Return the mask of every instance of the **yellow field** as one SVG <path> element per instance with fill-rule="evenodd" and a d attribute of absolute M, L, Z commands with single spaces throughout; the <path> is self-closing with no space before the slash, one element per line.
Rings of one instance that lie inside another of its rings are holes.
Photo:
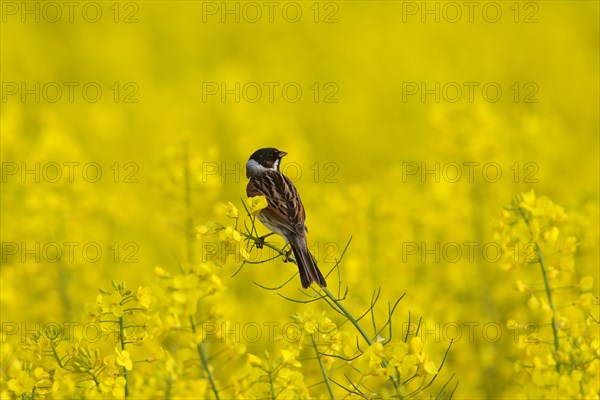
<path fill-rule="evenodd" d="M 396 1 L 201 2 L 197 1 L 1 2 L 1 146 L 2 166 L 0 398 L 223 398 L 600 398 L 599 179 L 599 6 L 595 1 L 402 2 Z M 255 219 L 261 199 L 246 199 L 245 162 L 261 146 L 288 151 L 280 169 L 295 182 L 306 209 L 309 245 L 327 279 L 329 291 L 302 290 L 294 263 L 282 261 L 283 238 L 271 235 L 262 249 L 256 248 L 256 237 L 269 231 Z"/>

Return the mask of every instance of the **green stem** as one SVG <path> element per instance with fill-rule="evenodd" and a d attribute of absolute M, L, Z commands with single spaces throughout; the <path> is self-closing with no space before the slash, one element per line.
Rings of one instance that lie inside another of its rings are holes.
<path fill-rule="evenodd" d="M 272 373 L 272 371 L 269 364 L 268 374 L 270 389 L 271 395 L 271 399 L 274 400 L 276 399 L 274 388 Z"/>
<path fill-rule="evenodd" d="M 166 400 L 170 400 L 171 398 L 172 384 L 172 380 L 170 376 L 167 379 L 166 384 L 167 382 L 167 387 L 166 387 L 164 399 Z"/>
<path fill-rule="evenodd" d="M 322 288 L 322 289 L 329 299 L 333 301 L 338 308 L 348 319 L 361 335 L 368 344 L 368 345 L 372 345 L 373 341 L 364 330 L 358 322 L 339 300 L 326 288 Z"/>
<path fill-rule="evenodd" d="M 537 242 L 535 242 L 536 252 L 541 269 L 544 281 L 545 289 L 548 300 L 549 306 L 551 310 L 552 314 L 551 323 L 553 333 L 555 354 L 555 358 L 557 362 L 556 366 L 557 372 L 560 368 L 560 361 L 558 357 L 559 345 L 558 329 L 558 325 L 556 317 L 556 311 L 554 305 L 552 296 L 552 292 L 549 281 L 546 271 L 546 267 L 544 259 L 539 246 Z"/>
<path fill-rule="evenodd" d="M 278 247 L 267 242 L 263 242 L 262 245 L 271 249 L 277 252 L 281 255 L 285 256 L 288 254 L 287 253 Z M 248 239 L 254 241 L 255 243 L 259 243 L 261 242 L 261 238 L 257 236 L 254 236 L 250 234 L 243 232 L 241 232 L 242 235 Z"/>
<path fill-rule="evenodd" d="M 207 356 L 202 342 L 196 346 L 197 348 L 198 354 L 203 368 L 206 372 L 211 388 L 217 400 L 220 400 L 220 396 L 219 393 L 214 376 L 210 368 Z M 192 332 L 196 333 L 196 327 L 193 316 L 189 317 L 191 325 Z"/>
<path fill-rule="evenodd" d="M 191 264 L 195 264 L 194 243 L 193 239 L 194 225 L 191 189 L 191 177 L 189 157 L 189 146 L 186 141 L 184 144 L 185 149 L 184 170 L 185 202 L 187 213 L 185 224 L 186 247 L 187 253 L 187 261 Z M 215 379 L 211 369 L 209 363 L 203 343 L 197 344 L 197 351 L 202 367 L 206 372 L 211 388 L 217 400 L 220 400 L 219 392 L 217 388 Z M 196 326 L 193 315 L 189 315 L 189 319 L 191 324 L 192 331 L 196 334 Z"/>
<path fill-rule="evenodd" d="M 121 349 L 123 352 L 125 349 L 125 340 L 124 323 L 123 316 L 119 317 L 119 333 L 120 337 Z M 124 389 L 125 393 L 125 398 L 127 398 L 129 393 L 128 388 L 128 373 L 127 369 L 123 366 L 123 374 L 125 381 L 125 385 Z"/>
<path fill-rule="evenodd" d="M 65 321 L 72 321 L 72 307 L 71 300 L 69 294 L 69 283 L 70 285 L 69 272 L 65 265 L 62 261 L 57 262 L 58 282 L 58 290 L 60 298 L 64 311 Z M 65 218 L 61 218 L 57 234 L 58 237 L 65 237 L 67 231 L 66 222 Z"/>
<path fill-rule="evenodd" d="M 69 280 L 69 276 L 65 266 L 62 261 L 58 263 L 57 267 L 58 269 L 58 279 L 59 293 L 60 299 L 64 309 L 66 320 L 71 320 L 71 308 L 72 310 L 70 299 L 68 292 Z"/>
<path fill-rule="evenodd" d="M 94 373 L 93 373 L 90 371 L 88 371 L 88 372 L 92 378 L 94 382 L 99 393 L 103 393 L 102 392 L 99 381 L 98 380 Z"/>
<path fill-rule="evenodd" d="M 55 358 L 57 362 L 61 368 L 64 368 L 64 365 L 56 350 L 56 348 L 53 344 L 52 346 L 52 351 Z"/>
<path fill-rule="evenodd" d="M 317 359 L 324 378 L 325 383 L 331 399 L 335 399 L 335 396 L 333 392 L 329 378 L 322 359 L 321 354 L 318 349 L 315 341 L 314 334 L 311 337 L 312 343 L 315 350 Z"/>
<path fill-rule="evenodd" d="M 560 362 L 558 354 L 559 349 L 558 326 L 556 318 L 556 312 L 552 297 L 552 291 L 546 271 L 546 266 L 539 244 L 535 241 L 528 216 L 523 208 L 521 207 L 517 210 L 529 229 L 531 239 L 534 244 L 538 261 L 540 265 L 545 287 L 546 294 L 548 299 L 548 303 L 552 313 L 551 324 L 553 333 L 555 354 L 554 352 L 554 357 L 556 361 L 556 370 L 560 371 Z"/>
<path fill-rule="evenodd" d="M 207 373 L 209 382 L 216 399 L 219 400 L 220 398 L 219 394 L 214 377 L 209 365 L 207 356 L 206 355 L 204 347 L 201 343 L 197 347 L 200 358 L 204 368 Z"/>
<path fill-rule="evenodd" d="M 326 288 L 321 288 L 327 296 L 338 308 L 347 318 L 362 336 L 369 346 L 375 342 L 371 339 L 368 335 L 363 328 L 356 319 L 345 307 L 340 300 L 336 297 Z M 398 395 L 400 395 L 398 381 L 396 377 L 391 374 L 389 377 Z M 387 368 L 389 364 L 387 360 L 383 359 L 381 363 L 384 368 Z"/>
<path fill-rule="evenodd" d="M 353 315 L 346 308 L 339 299 L 332 294 L 326 287 L 321 288 L 326 295 L 346 317 L 357 330 L 370 347 L 374 343 L 371 337 L 366 332 Z M 391 374 L 389 378 L 390 379 L 399 397 L 401 397 L 399 391 L 400 387 L 397 378 Z M 276 251 L 282 255 L 286 255 L 286 252 L 276 246 L 266 243 L 262 244 Z M 250 234 L 246 233 L 242 233 L 246 238 L 258 243 L 261 239 Z M 387 368 L 389 363 L 384 359 L 382 362 L 382 367 Z M 292 262 L 297 263 L 292 258 Z"/>
<path fill-rule="evenodd" d="M 193 248 L 194 245 L 193 240 L 194 224 L 192 208 L 191 183 L 191 178 L 189 158 L 189 148 L 187 142 L 185 144 L 184 176 L 185 196 L 185 201 L 187 213 L 185 224 L 185 230 L 188 262 L 193 264 L 195 258 Z"/>

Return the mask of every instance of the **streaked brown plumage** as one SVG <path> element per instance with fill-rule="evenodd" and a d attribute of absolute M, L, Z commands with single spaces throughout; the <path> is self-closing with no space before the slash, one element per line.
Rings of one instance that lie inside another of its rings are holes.
<path fill-rule="evenodd" d="M 299 195 L 293 183 L 278 170 L 281 159 L 286 153 L 273 148 L 265 148 L 257 151 L 251 156 L 247 164 L 246 173 L 249 180 L 247 187 L 247 196 L 252 197 L 262 195 L 266 197 L 269 206 L 258 213 L 258 219 L 270 230 L 282 236 L 291 247 L 298 265 L 302 286 L 307 289 L 313 281 L 322 287 L 326 287 L 326 281 L 317 266 L 314 258 L 308 249 L 306 238 L 305 211 Z"/>

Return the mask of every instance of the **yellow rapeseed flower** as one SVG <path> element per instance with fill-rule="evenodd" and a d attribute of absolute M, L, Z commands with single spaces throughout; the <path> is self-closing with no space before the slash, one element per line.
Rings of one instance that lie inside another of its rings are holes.
<path fill-rule="evenodd" d="M 116 361 L 117 364 L 124 367 L 127 370 L 131 370 L 133 366 L 132 359 L 131 361 L 129 351 L 125 350 L 121 350 L 117 348 L 115 348 L 116 354 L 117 354 Z"/>
<path fill-rule="evenodd" d="M 265 196 L 256 196 L 247 199 L 247 205 L 249 212 L 250 210 L 251 215 L 255 215 L 259 213 L 260 211 L 268 206 L 268 204 L 267 200 Z"/>
<path fill-rule="evenodd" d="M 33 389 L 34 381 L 26 371 L 20 371 L 17 376 L 17 377 L 8 381 L 8 389 L 15 393 L 16 396 L 20 396 L 26 393 L 30 393 Z"/>
<path fill-rule="evenodd" d="M 229 202 L 228 203 L 225 207 L 226 207 L 226 216 L 232 218 L 237 218 L 239 217 L 239 213 L 237 208 L 233 203 Z"/>
<path fill-rule="evenodd" d="M 423 369 L 426 373 L 430 375 L 435 375 L 433 374 L 437 373 L 437 368 L 434 362 L 432 361 L 428 361 L 423 364 Z"/>
<path fill-rule="evenodd" d="M 582 291 L 588 291 L 592 289 L 593 288 L 594 280 L 592 276 L 585 276 L 580 279 L 580 280 L 578 284 L 579 289 Z"/>
<path fill-rule="evenodd" d="M 136 298 L 138 301 L 141 307 L 146 309 L 149 308 L 151 302 L 150 289 L 149 287 L 139 287 L 136 294 Z"/>
<path fill-rule="evenodd" d="M 292 351 L 284 349 L 280 351 L 283 359 L 284 364 L 289 364 L 296 367 L 301 367 L 301 363 L 296 359 L 296 354 Z"/>
<path fill-rule="evenodd" d="M 200 225 L 196 227 L 196 233 L 199 235 L 204 235 L 210 232 L 210 228 L 209 228 L 205 225 Z"/>
<path fill-rule="evenodd" d="M 170 278 L 171 276 L 171 274 L 169 272 L 158 266 L 157 265 L 154 269 L 154 273 L 157 277 L 162 278 Z"/>
<path fill-rule="evenodd" d="M 248 353 L 247 356 L 247 362 L 250 366 L 254 367 L 258 367 L 262 366 L 263 363 L 261 359 L 255 355 L 250 353 Z"/>

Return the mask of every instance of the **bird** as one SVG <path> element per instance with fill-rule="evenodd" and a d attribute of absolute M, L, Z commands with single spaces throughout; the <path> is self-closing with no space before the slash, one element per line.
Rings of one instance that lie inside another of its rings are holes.
<path fill-rule="evenodd" d="M 249 180 L 246 189 L 247 197 L 266 196 L 268 205 L 258 213 L 257 217 L 262 224 L 273 232 L 264 236 L 260 240 L 274 233 L 283 237 L 290 245 L 296 261 L 299 271 L 302 287 L 306 289 L 314 282 L 321 287 L 327 287 L 325 279 L 318 267 L 315 259 L 309 250 L 306 237 L 307 229 L 305 225 L 305 210 L 297 190 L 294 185 L 280 170 L 281 159 L 288 153 L 272 148 L 261 148 L 251 155 L 246 165 L 246 175 Z"/>

